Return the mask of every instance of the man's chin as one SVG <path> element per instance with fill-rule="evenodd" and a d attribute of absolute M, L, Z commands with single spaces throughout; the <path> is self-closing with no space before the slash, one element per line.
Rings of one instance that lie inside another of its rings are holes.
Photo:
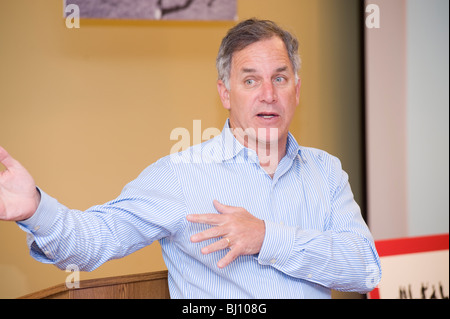
<path fill-rule="evenodd" d="M 257 131 L 257 140 L 262 143 L 270 144 L 274 143 L 278 143 L 279 138 L 279 132 L 278 128 L 271 127 L 265 128 L 267 127 L 259 127 Z"/>

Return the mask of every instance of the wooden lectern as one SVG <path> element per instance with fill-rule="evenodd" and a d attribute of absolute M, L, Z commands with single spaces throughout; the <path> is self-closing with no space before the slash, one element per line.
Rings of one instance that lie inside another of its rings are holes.
<path fill-rule="evenodd" d="M 121 276 L 80 281 L 79 288 L 68 288 L 63 284 L 52 287 L 33 293 L 21 297 L 21 299 L 170 299 L 167 279 L 168 271 L 159 271 L 156 272 Z"/>

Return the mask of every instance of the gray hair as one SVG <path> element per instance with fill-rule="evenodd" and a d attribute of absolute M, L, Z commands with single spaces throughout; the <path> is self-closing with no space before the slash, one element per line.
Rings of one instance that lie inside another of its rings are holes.
<path fill-rule="evenodd" d="M 222 41 L 216 61 L 216 65 L 218 73 L 218 79 L 223 81 L 227 89 L 229 89 L 229 83 L 231 68 L 232 57 L 233 53 L 241 50 L 254 43 L 262 40 L 269 39 L 274 36 L 278 36 L 284 43 L 296 77 L 296 83 L 298 80 L 298 75 L 301 65 L 301 60 L 298 51 L 298 40 L 290 33 L 282 29 L 275 23 L 268 20 L 249 19 L 240 23 L 228 31 L 228 32 Z"/>

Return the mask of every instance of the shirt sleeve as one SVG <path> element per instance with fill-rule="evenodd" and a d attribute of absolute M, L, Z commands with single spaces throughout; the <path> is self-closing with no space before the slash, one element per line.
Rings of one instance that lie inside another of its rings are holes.
<path fill-rule="evenodd" d="M 257 260 L 262 264 L 271 266 L 288 275 L 316 283 L 334 290 L 366 293 L 374 289 L 381 278 L 381 267 L 372 236 L 360 213 L 360 209 L 354 199 L 348 180 L 348 176 L 342 169 L 340 163 L 336 158 L 330 157 L 331 162 L 329 176 L 331 210 L 324 231 L 301 229 L 300 227 L 286 226 L 266 220 L 266 235 Z"/>
<path fill-rule="evenodd" d="M 85 211 L 73 210 L 66 207 L 40 189 L 41 201 L 36 213 L 30 218 L 17 224 L 27 233 L 27 243 L 32 257 L 41 262 L 53 264 L 62 269 L 74 264 L 82 271 L 92 271 L 108 260 L 120 258 L 130 254 L 150 244 L 154 241 L 166 237 L 174 236 L 183 225 L 186 210 L 184 197 L 176 176 L 165 160 L 161 159 L 142 172 L 140 176 L 125 187 L 119 197 L 105 204 L 94 206 Z"/>

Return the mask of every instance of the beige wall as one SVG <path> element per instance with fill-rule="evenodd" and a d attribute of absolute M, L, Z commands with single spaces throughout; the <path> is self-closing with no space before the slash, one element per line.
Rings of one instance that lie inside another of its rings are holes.
<path fill-rule="evenodd" d="M 27 167 L 41 188 L 69 207 L 83 210 L 95 204 L 106 202 L 118 195 L 124 185 L 135 177 L 148 165 L 168 153 L 175 142 L 169 139 L 170 132 L 177 127 L 184 127 L 192 131 L 193 120 L 202 120 L 202 129 L 213 127 L 221 129 L 227 114 L 220 104 L 215 85 L 216 73 L 214 61 L 222 37 L 235 22 L 174 22 L 81 20 L 81 29 L 66 29 L 63 17 L 62 1 L 34 0 L 0 1 L 0 144 Z M 350 173 L 352 185 L 357 199 L 362 201 L 362 179 L 360 119 L 361 111 L 358 0 L 342 2 L 331 0 L 238 0 L 239 20 L 251 17 L 273 19 L 299 36 L 303 61 L 301 102 L 291 129 L 301 144 L 322 148 L 340 157 L 346 170 Z M 29 256 L 24 234 L 14 223 L 0 222 L 0 298 L 12 298 L 64 282 L 68 274 L 53 267 L 36 262 Z M 91 273 L 81 273 L 81 279 L 85 279 L 145 272 L 165 269 L 158 243 L 154 244 L 126 258 L 108 263 Z"/>

